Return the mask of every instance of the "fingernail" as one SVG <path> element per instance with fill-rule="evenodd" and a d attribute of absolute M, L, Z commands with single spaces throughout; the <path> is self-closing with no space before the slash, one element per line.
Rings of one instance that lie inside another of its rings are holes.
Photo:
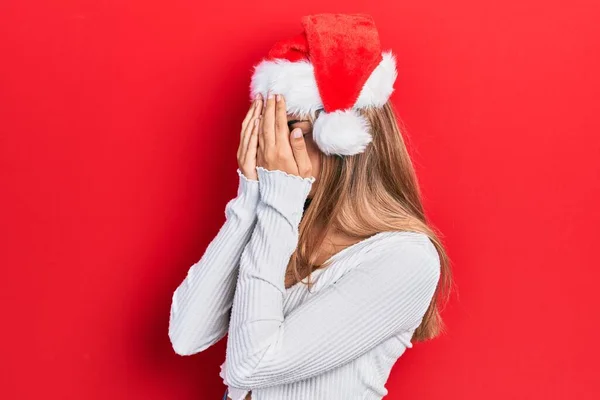
<path fill-rule="evenodd" d="M 256 96 L 257 101 L 258 100 L 261 100 L 262 98 L 261 92 L 260 94 L 259 92 Z"/>
<path fill-rule="evenodd" d="M 268 95 L 268 99 L 273 99 L 273 93 L 269 92 Z"/>
<path fill-rule="evenodd" d="M 302 130 L 299 128 L 297 128 L 293 130 L 292 134 L 293 138 L 297 139 L 301 137 L 302 135 Z"/>
<path fill-rule="evenodd" d="M 279 102 L 281 99 L 281 97 L 278 93 L 276 96 L 276 102 Z"/>

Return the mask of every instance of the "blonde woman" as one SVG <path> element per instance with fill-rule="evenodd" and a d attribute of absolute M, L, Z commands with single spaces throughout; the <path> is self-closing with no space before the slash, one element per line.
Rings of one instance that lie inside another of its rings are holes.
<path fill-rule="evenodd" d="M 253 101 L 242 124 L 238 154 L 238 195 L 225 205 L 225 224 L 173 294 L 168 335 L 177 354 L 190 355 L 203 351 L 228 334 L 225 362 L 221 366 L 221 376 L 227 388 L 223 400 L 317 400 L 380 399 L 388 393 L 385 384 L 395 362 L 414 342 L 435 338 L 443 329 L 438 300 L 447 299 L 451 281 L 450 263 L 440 240 L 424 214 L 417 179 L 389 100 L 396 77 L 396 60 L 391 52 L 382 52 L 374 22 L 368 15 L 320 14 L 302 18 L 303 31 L 298 36 L 278 42 L 255 68 L 250 88 Z"/>

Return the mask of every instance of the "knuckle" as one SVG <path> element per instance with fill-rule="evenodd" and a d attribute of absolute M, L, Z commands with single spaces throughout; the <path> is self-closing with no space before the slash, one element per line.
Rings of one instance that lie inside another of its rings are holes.
<path fill-rule="evenodd" d="M 305 149 L 305 145 L 304 141 L 300 140 L 301 141 L 294 141 L 293 145 L 292 145 L 294 149 L 299 150 L 303 150 Z"/>
<path fill-rule="evenodd" d="M 278 147 L 275 153 L 277 158 L 280 159 L 284 159 L 287 157 L 288 153 L 284 148 L 280 147 Z"/>

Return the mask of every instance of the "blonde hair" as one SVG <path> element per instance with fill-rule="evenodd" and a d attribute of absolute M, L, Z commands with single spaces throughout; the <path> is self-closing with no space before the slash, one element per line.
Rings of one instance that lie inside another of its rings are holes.
<path fill-rule="evenodd" d="M 359 111 L 371 123 L 373 139 L 364 152 L 351 156 L 326 155 L 321 152 L 321 166 L 317 177 L 318 185 L 313 197 L 309 200 L 299 227 L 299 244 L 289 260 L 288 273 L 294 275 L 296 280 L 305 283 L 302 276 L 308 276 L 308 289 L 313 285 L 309 277 L 314 270 L 327 267 L 330 263 L 315 266 L 321 244 L 332 228 L 337 233 L 361 240 L 383 231 L 410 231 L 425 233 L 435 246 L 440 256 L 441 268 L 440 278 L 431 303 L 413 336 L 413 340 L 420 341 L 434 338 L 446 329 L 440 313 L 441 301 L 447 302 L 453 282 L 449 259 L 440 238 L 441 234 L 428 222 L 423 209 L 418 181 L 391 103 L 387 102 L 383 107 L 366 109 Z M 313 121 L 315 116 L 309 114 L 308 119 Z"/>

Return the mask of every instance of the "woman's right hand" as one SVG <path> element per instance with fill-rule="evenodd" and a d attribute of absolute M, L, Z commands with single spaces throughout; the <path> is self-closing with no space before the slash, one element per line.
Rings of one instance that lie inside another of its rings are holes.
<path fill-rule="evenodd" d="M 257 161 L 258 135 L 258 123 L 261 117 L 263 102 L 262 96 L 259 93 L 250 107 L 248 112 L 242 124 L 240 138 L 240 142 L 237 153 L 238 165 L 242 173 L 250 180 L 258 180 L 256 169 Z"/>

